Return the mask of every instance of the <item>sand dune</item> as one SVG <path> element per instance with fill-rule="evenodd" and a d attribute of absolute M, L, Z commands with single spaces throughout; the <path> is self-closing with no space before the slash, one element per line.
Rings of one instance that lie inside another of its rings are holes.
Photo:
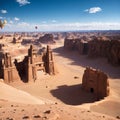
<path fill-rule="evenodd" d="M 41 100 L 34 97 L 28 93 L 24 91 L 20 90 L 19 90 L 8 85 L 1 82 L 0 83 L 0 100 L 4 100 L 7 101 L 5 100 L 9 101 L 22 103 L 31 104 L 45 104 L 45 102 Z"/>

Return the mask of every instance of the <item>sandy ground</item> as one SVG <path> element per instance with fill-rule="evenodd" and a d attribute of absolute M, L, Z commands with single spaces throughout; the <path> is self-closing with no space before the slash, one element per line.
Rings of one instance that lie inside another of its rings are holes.
<path fill-rule="evenodd" d="M 102 119 L 107 120 L 115 120 L 115 118 L 107 116 L 107 115 L 100 114 L 84 109 L 80 109 L 74 108 L 70 106 L 66 105 L 52 104 L 41 105 L 35 104 L 37 105 L 27 104 L 21 104 L 13 102 L 1 101 L 0 102 L 0 120 L 22 120 L 26 119 L 29 120 L 97 120 L 95 119 L 100 120 Z"/>
<path fill-rule="evenodd" d="M 50 109 L 51 113 L 52 114 L 48 113 L 47 114 L 48 119 L 53 120 L 67 120 L 65 119 L 74 120 L 80 120 L 80 118 L 83 120 L 90 119 L 88 120 L 93 119 L 93 120 L 98 119 L 108 119 L 110 118 L 105 115 L 113 116 L 109 119 L 113 119 L 112 117 L 116 118 L 116 116 L 120 116 L 120 67 L 114 67 L 107 63 L 108 62 L 104 59 L 89 59 L 85 56 L 80 56 L 78 53 L 70 51 L 64 51 L 63 46 L 63 40 L 55 45 L 51 46 L 53 50 L 54 53 L 55 65 L 58 72 L 55 76 L 44 75 L 46 74 L 39 71 L 38 74 L 38 79 L 34 82 L 28 83 L 16 82 L 11 84 L 12 86 L 16 88 L 24 91 L 35 97 L 41 101 L 45 101 L 46 105 L 30 105 L 26 104 L 26 105 L 21 104 L 19 106 L 17 102 L 18 107 L 14 107 L 9 104 L 17 104 L 16 103 L 17 101 L 13 103 L 11 103 L 8 101 L 0 100 L 1 101 L 0 106 L 1 104 L 0 112 L 1 120 L 6 118 L 6 116 L 10 117 L 13 113 L 11 112 L 15 112 L 15 117 L 13 114 L 12 118 L 20 119 L 21 116 L 29 116 L 28 120 L 29 119 L 39 119 L 41 120 L 46 118 L 44 118 L 46 114 L 44 111 Z M 110 92 L 110 96 L 109 96 L 104 99 L 100 101 L 96 101 L 95 96 L 91 93 L 84 92 L 81 88 L 82 78 L 82 76 L 84 72 L 86 66 L 91 66 L 91 67 L 99 69 L 107 73 L 109 77 L 111 91 Z M 34 117 L 38 115 L 42 117 L 40 117 L 36 118 Z M 23 114 L 21 111 L 24 107 Z M 17 118 L 16 114 L 20 114 Z M 98 113 L 102 113 L 103 114 L 98 114 Z M 26 99 L 23 100 L 27 101 Z M 36 111 L 33 110 L 36 109 Z M 13 110 L 16 109 L 15 111 Z M 93 112 L 98 112 L 96 113 Z"/>

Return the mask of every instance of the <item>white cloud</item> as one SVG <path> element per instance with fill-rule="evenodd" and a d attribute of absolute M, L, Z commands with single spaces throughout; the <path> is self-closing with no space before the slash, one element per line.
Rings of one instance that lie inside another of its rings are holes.
<path fill-rule="evenodd" d="M 7 30 L 12 31 L 35 31 L 35 26 L 39 26 L 37 27 L 40 28 L 40 31 L 69 31 L 84 30 L 120 30 L 120 23 L 111 23 L 105 22 L 107 23 L 102 22 L 98 22 L 82 23 L 77 22 L 75 23 L 63 23 L 59 24 L 61 23 L 55 24 L 57 23 L 51 24 L 31 24 L 24 22 L 18 22 L 20 23 L 9 24 L 8 23 L 4 29 L 5 31 L 9 31 Z"/>
<path fill-rule="evenodd" d="M 31 3 L 27 0 L 16 0 L 16 2 L 18 2 L 20 6 L 23 6 L 29 4 Z"/>
<path fill-rule="evenodd" d="M 2 15 L 3 14 L 6 14 L 7 12 L 7 10 L 1 10 Z"/>
<path fill-rule="evenodd" d="M 16 17 L 14 19 L 15 21 L 19 21 L 20 19 Z"/>
<path fill-rule="evenodd" d="M 13 24 L 9 22 L 8 25 L 7 23 L 4 29 L 4 31 L 22 31 L 20 32 L 24 31 L 28 31 L 29 29 L 33 29 L 29 23 L 23 22 L 15 23 Z"/>
<path fill-rule="evenodd" d="M 2 19 L 4 18 L 0 16 L 0 19 Z"/>
<path fill-rule="evenodd" d="M 19 27 L 26 27 L 30 26 L 30 24 L 26 22 L 21 22 L 17 24 Z"/>
<path fill-rule="evenodd" d="M 48 22 L 46 21 L 42 21 L 43 24 L 46 24 Z"/>
<path fill-rule="evenodd" d="M 57 21 L 56 20 L 52 20 L 52 23 L 56 23 Z"/>
<path fill-rule="evenodd" d="M 103 10 L 99 7 L 91 7 L 93 8 L 86 9 L 85 12 L 92 13 L 96 13 L 101 11 Z"/>
<path fill-rule="evenodd" d="M 13 21 L 11 20 L 8 22 L 11 24 L 13 24 Z"/>

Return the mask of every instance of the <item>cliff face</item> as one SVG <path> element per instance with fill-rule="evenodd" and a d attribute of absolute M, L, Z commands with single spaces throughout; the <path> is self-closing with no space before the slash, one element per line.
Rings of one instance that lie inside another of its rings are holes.
<path fill-rule="evenodd" d="M 64 48 L 67 50 L 73 50 L 77 49 L 77 44 L 76 46 L 77 39 L 71 39 L 65 38 L 64 43 Z"/>
<path fill-rule="evenodd" d="M 118 40 L 109 40 L 95 39 L 90 41 L 86 41 L 82 39 L 68 39 L 66 38 L 64 42 L 64 48 L 68 50 L 76 50 L 82 55 L 88 55 L 88 57 L 93 58 L 102 57 L 106 57 L 108 61 L 109 62 L 114 65 L 120 65 L 120 41 Z"/>
<path fill-rule="evenodd" d="M 120 65 L 120 41 L 116 40 L 107 41 L 97 40 L 92 40 L 94 41 L 90 41 L 88 44 L 89 48 L 88 53 L 88 57 L 93 57 L 91 58 L 96 57 L 106 57 L 108 61 L 109 62 L 114 65 Z"/>
<path fill-rule="evenodd" d="M 119 64 L 120 66 L 120 41 L 111 41 L 111 45 L 110 54 L 108 54 L 108 58 L 107 56 L 109 62 L 113 64 L 114 65 L 115 65 Z"/>
<path fill-rule="evenodd" d="M 45 34 L 44 36 L 40 37 L 38 41 L 42 43 L 51 43 L 51 44 L 55 43 L 54 39 L 53 34 Z"/>
<path fill-rule="evenodd" d="M 110 47 L 110 42 L 108 41 L 92 40 L 94 41 L 91 41 L 87 44 L 89 45 L 88 56 L 91 57 L 106 57 L 108 53 L 110 50 L 109 51 Z"/>
<path fill-rule="evenodd" d="M 64 42 L 64 48 L 67 50 L 76 50 L 81 54 L 87 54 L 88 50 L 88 42 L 83 40 L 84 39 L 78 39 L 80 38 L 76 39 L 68 39 L 66 38 Z"/>

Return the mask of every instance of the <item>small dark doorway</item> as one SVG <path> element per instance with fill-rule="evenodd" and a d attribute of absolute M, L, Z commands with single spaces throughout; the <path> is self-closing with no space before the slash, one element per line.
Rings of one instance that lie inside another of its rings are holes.
<path fill-rule="evenodd" d="M 90 92 L 93 93 L 94 93 L 94 89 L 92 88 L 90 88 Z"/>

